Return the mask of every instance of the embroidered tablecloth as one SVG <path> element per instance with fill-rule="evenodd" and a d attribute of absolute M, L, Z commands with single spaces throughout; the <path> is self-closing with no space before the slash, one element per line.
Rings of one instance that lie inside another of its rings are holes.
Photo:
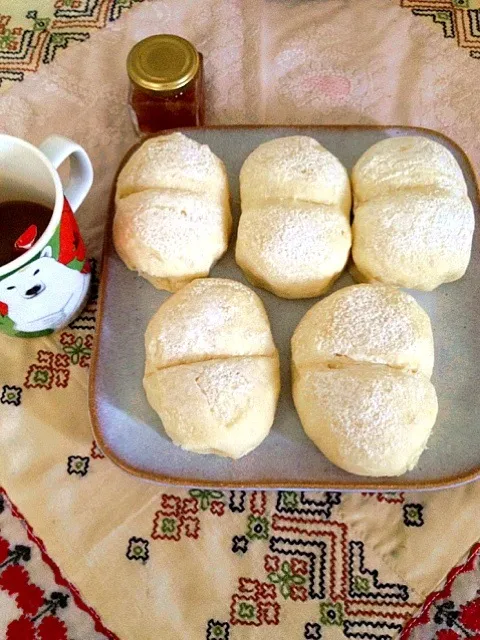
<path fill-rule="evenodd" d="M 5 491 L 0 499 L 0 638 L 54 640 L 114 638 L 152 640 L 340 639 L 346 638 L 455 640 L 480 636 L 480 553 L 479 482 L 443 492 L 379 494 L 181 490 L 144 483 L 118 470 L 92 442 L 86 399 L 88 370 L 95 328 L 96 290 L 94 286 L 88 307 L 70 327 L 48 339 L 20 340 L 0 336 L 0 479 Z M 480 69 L 480 11 L 475 0 L 231 0 L 15 0 L 0 0 L 0 130 L 38 143 L 51 132 L 76 139 L 90 153 L 96 174 L 94 187 L 77 215 L 95 265 L 99 255 L 110 186 L 117 164 L 134 139 L 125 105 L 126 90 L 125 57 L 133 42 L 157 32 L 173 32 L 192 40 L 205 55 L 209 123 L 364 123 L 420 125 L 437 129 L 456 139 L 480 171 L 478 84 Z"/>

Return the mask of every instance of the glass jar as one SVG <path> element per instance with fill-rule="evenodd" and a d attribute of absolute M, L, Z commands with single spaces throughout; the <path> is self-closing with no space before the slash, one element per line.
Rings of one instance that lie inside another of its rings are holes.
<path fill-rule="evenodd" d="M 132 122 L 138 134 L 156 133 L 164 129 L 181 127 L 200 126 L 204 124 L 203 57 L 190 42 L 176 35 L 161 34 L 149 37 L 136 44 L 129 53 L 127 60 L 127 69 L 130 80 L 129 105 Z"/>

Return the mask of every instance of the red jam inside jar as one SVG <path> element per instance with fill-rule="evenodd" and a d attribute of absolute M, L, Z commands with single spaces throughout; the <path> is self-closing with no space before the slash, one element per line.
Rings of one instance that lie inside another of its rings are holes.
<path fill-rule="evenodd" d="M 185 39 L 172 35 L 156 35 L 141 41 L 130 51 L 127 61 L 127 68 L 130 79 L 129 105 L 132 121 L 138 134 L 148 134 L 171 128 L 198 126 L 204 125 L 204 109 L 203 56 Z"/>

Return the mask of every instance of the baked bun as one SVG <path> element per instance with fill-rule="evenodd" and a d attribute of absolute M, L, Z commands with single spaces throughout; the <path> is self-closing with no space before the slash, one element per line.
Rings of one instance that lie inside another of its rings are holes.
<path fill-rule="evenodd" d="M 116 209 L 113 227 L 113 237 L 116 250 L 129 269 L 137 271 L 157 288 L 174 292 L 195 278 L 207 276 L 212 266 L 227 249 L 231 226 L 228 181 L 224 165 L 206 145 L 202 145 L 180 133 L 152 138 L 143 143 L 127 162 L 118 176 L 115 201 Z"/>
<path fill-rule="evenodd" d="M 195 280 L 165 301 L 151 320 L 145 333 L 146 360 L 144 386 L 149 403 L 161 418 L 165 430 L 174 443 L 185 449 L 199 453 L 213 453 L 238 459 L 257 447 L 267 435 L 273 422 L 280 388 L 279 359 L 273 340 L 267 315 L 259 297 L 247 287 L 235 281 L 213 278 Z"/>
<path fill-rule="evenodd" d="M 461 169 L 450 151 L 438 143 L 424 137 L 397 137 L 380 141 L 367 150 L 356 163 L 352 173 L 354 197 L 353 245 L 352 254 L 356 269 L 353 276 L 368 282 L 376 281 L 414 289 L 430 291 L 443 283 L 457 280 L 464 275 L 470 259 L 474 222 L 473 208 L 467 194 L 467 187 Z"/>
<path fill-rule="evenodd" d="M 314 305 L 299 323 L 292 338 L 292 369 L 294 402 L 305 432 L 328 459 L 338 466 L 352 473 L 371 476 L 392 476 L 401 475 L 415 466 L 425 446 L 436 419 L 438 406 L 435 390 L 430 381 L 433 364 L 433 339 L 430 321 L 426 313 L 411 296 L 393 287 L 382 285 L 361 284 L 341 289 Z"/>
<path fill-rule="evenodd" d="M 351 194 L 348 175 L 340 161 L 315 140 L 306 136 L 292 136 L 272 140 L 261 145 L 248 156 L 241 169 L 240 182 L 242 213 L 239 223 L 236 250 L 236 261 L 252 283 L 285 298 L 304 298 L 317 296 L 326 291 L 343 269 L 348 257 L 351 244 L 350 219 Z"/>

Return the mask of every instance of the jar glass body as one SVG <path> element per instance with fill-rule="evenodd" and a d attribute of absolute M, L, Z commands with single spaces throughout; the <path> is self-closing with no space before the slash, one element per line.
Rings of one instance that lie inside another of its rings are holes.
<path fill-rule="evenodd" d="M 198 72 L 188 84 L 174 92 L 148 91 L 131 82 L 129 89 L 129 105 L 132 122 L 138 135 L 156 133 L 165 129 L 184 127 L 200 126 L 204 125 L 205 109 L 204 80 L 203 67 L 203 56 L 199 53 L 200 62 Z"/>

